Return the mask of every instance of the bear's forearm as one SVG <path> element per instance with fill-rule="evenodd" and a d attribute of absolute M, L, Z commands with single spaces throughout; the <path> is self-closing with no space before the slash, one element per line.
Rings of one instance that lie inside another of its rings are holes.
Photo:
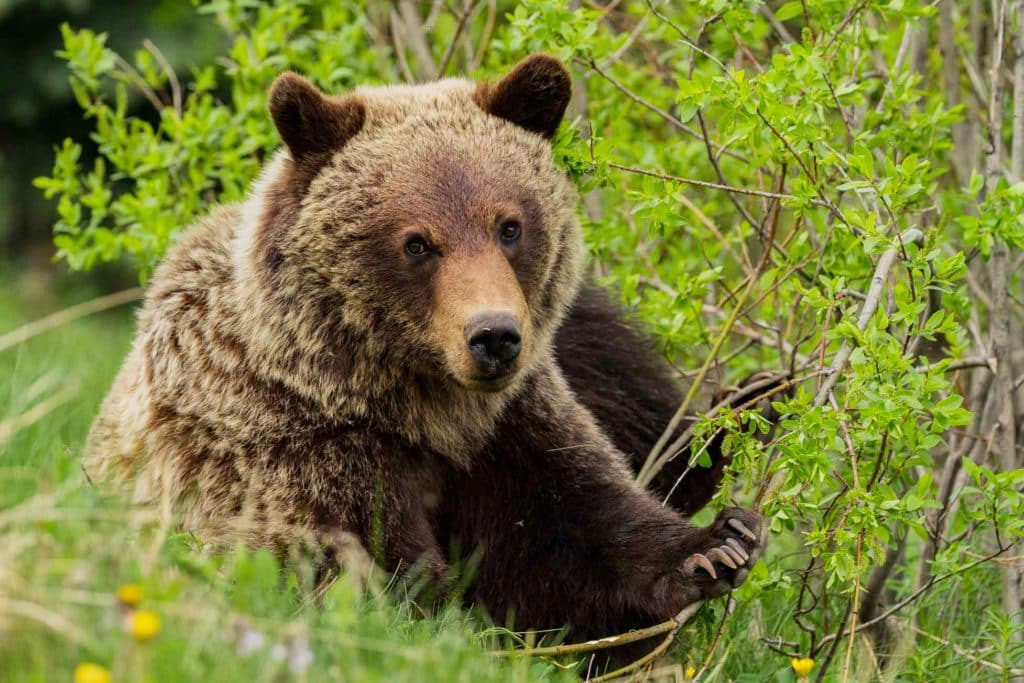
<path fill-rule="evenodd" d="M 681 570 L 688 556 L 706 550 L 710 541 L 708 530 L 694 527 L 671 508 L 664 507 L 631 480 L 622 455 L 602 436 L 587 413 L 554 401 L 538 410 L 537 395 L 509 409 L 513 418 L 498 428 L 496 438 L 501 440 L 500 458 L 488 454 L 458 479 L 451 496 L 446 523 L 466 551 L 484 550 L 471 587 L 472 598 L 488 606 L 499 622 L 514 613 L 517 626 L 554 629 L 570 623 L 576 637 L 598 636 L 644 626 L 670 617 L 701 596 L 701 586 L 686 580 Z"/>

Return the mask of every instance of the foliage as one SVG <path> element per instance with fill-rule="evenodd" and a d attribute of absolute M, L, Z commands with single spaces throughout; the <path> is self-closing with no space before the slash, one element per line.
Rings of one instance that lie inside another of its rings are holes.
<path fill-rule="evenodd" d="M 67 82 L 65 63 L 54 54 L 63 41 L 55 27 L 65 20 L 92 27 L 100 27 L 111 33 L 111 48 L 132 51 L 146 39 L 157 45 L 170 63 L 179 67 L 192 63 L 206 63 L 221 52 L 226 41 L 217 26 L 196 14 L 190 3 L 173 0 L 124 0 L 115 3 L 102 0 L 0 0 L 0 62 L 12 66 L 0 74 L 0 89 L 5 95 L 0 113 L 0 257 L 28 247 L 36 248 L 29 254 L 44 264 L 55 212 L 41 194 L 32 190 L 32 178 L 51 169 L 53 145 L 68 136 L 84 141 L 84 155 L 90 160 L 96 151 L 88 139 L 91 124 L 83 118 Z M 129 101 L 130 112 L 148 115 L 138 104 L 141 97 Z"/>
<path fill-rule="evenodd" d="M 416 16 L 414 3 L 356 5 L 315 0 L 215 0 L 199 7 L 231 37 L 227 56 L 181 82 L 143 51 L 128 70 L 105 45 L 105 36 L 64 27 L 64 52 L 76 98 L 92 121 L 101 156 L 93 166 L 82 165 L 80 144 L 68 139 L 58 151 L 53 174 L 36 182 L 58 204 L 57 253 L 76 269 L 127 257 L 145 279 L 166 249 L 194 218 L 215 203 L 238 200 L 277 140 L 265 112 L 265 88 L 286 67 L 303 72 L 328 91 L 464 71 L 477 78 L 497 73 L 531 50 L 551 51 L 572 65 L 579 92 L 555 146 L 559 161 L 580 185 L 594 268 L 659 334 L 667 353 L 703 390 L 731 384 L 757 368 L 773 368 L 793 379 L 791 391 L 771 395 L 782 420 L 767 439 L 755 414 L 710 412 L 693 434 L 694 454 L 716 430 L 726 430 L 735 461 L 717 503 L 757 504 L 770 518 L 776 547 L 739 592 L 733 613 L 711 604 L 680 658 L 709 664 L 705 674 L 747 680 L 792 677 L 788 659 L 809 654 L 818 680 L 846 680 L 852 671 L 875 671 L 884 656 L 887 675 L 916 678 L 939 669 L 969 681 L 986 671 L 1006 677 L 1023 660 L 1019 562 L 990 560 L 1019 554 L 1024 517 L 1013 367 L 1021 365 L 1002 337 L 1021 338 L 1019 291 L 1023 160 L 1001 156 L 1024 131 L 1012 128 L 1012 97 L 998 96 L 1014 80 L 998 69 L 1004 55 L 1008 69 L 1022 4 L 996 0 L 991 17 L 978 3 L 911 4 L 900 0 L 658 3 L 637 0 L 578 8 L 537 0 L 506 6 L 487 1 Z M 158 106 L 155 122 L 127 115 L 125 102 L 138 89 Z"/>

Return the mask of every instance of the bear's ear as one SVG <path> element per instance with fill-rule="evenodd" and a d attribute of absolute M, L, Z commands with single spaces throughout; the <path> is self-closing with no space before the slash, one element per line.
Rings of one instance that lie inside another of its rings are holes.
<path fill-rule="evenodd" d="M 474 97 L 477 104 L 486 112 L 514 123 L 529 131 L 539 134 L 549 139 L 553 137 L 563 117 L 571 96 L 571 80 L 568 72 L 561 62 L 551 55 L 536 53 L 525 58 L 507 75 L 497 83 L 485 83 L 478 85 Z"/>
<path fill-rule="evenodd" d="M 295 73 L 287 72 L 277 78 L 270 89 L 269 102 L 270 113 L 281 138 L 290 150 L 294 160 L 299 161 L 312 155 L 320 155 L 339 149 L 362 128 L 365 116 L 365 109 L 362 102 L 354 97 L 339 99 L 327 97 L 308 81 Z"/>

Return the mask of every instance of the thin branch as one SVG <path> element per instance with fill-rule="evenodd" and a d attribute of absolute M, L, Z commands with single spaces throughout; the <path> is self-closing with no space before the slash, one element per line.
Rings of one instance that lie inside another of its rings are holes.
<path fill-rule="evenodd" d="M 857 327 L 862 333 L 878 309 L 882 292 L 892 270 L 901 252 L 901 246 L 894 246 L 881 255 L 857 321 Z M 827 401 L 829 393 L 833 390 L 853 350 L 852 346 L 848 341 L 844 341 L 839 351 L 834 358 L 826 377 L 813 402 L 815 406 L 821 406 Z M 899 240 L 900 244 L 915 243 L 923 240 L 923 233 L 916 229 L 908 229 Z"/>
<path fill-rule="evenodd" d="M 149 85 L 133 66 L 119 55 L 115 55 L 115 62 L 117 69 L 125 80 L 131 82 L 148 101 L 149 101 L 156 111 L 161 111 L 165 106 L 156 93 Z"/>
<path fill-rule="evenodd" d="M 579 643 L 554 645 L 555 646 L 538 647 L 493 651 L 488 654 L 497 657 L 506 657 L 535 656 L 544 657 L 586 653 L 613 648 L 643 640 L 667 633 L 676 627 L 676 622 L 673 618 L 657 625 L 625 633 Z"/>
<path fill-rule="evenodd" d="M 771 199 L 801 201 L 797 196 L 782 193 L 742 188 L 705 181 L 680 177 L 623 165 L 613 162 L 608 162 L 609 167 L 631 173 L 653 177 L 682 184 L 723 191 L 731 193 L 754 196 Z M 811 200 L 812 204 L 825 206 L 825 204 L 816 200 Z"/>
<path fill-rule="evenodd" d="M 1018 467 L 1016 448 L 1016 430 L 1013 401 L 1014 370 L 1011 353 L 1013 312 L 1009 298 L 1009 246 L 1004 239 L 997 237 L 992 247 L 988 266 L 992 305 L 989 318 L 989 329 L 992 355 L 996 358 L 996 372 L 992 387 L 993 400 L 992 411 L 999 428 L 994 438 L 1001 472 L 1010 472 Z M 994 38 L 990 60 L 989 149 L 986 158 L 986 180 L 983 192 L 985 197 L 995 191 L 1002 164 L 1004 152 L 1002 126 L 1004 111 L 1004 90 L 1001 78 L 1007 5 L 1006 0 L 1001 0 L 993 5 Z M 1014 628 L 1011 638 L 1016 643 L 1024 638 L 1024 633 L 1018 628 L 1022 625 L 1019 573 L 1015 567 L 1003 567 L 1002 572 L 1002 606 Z"/>
<path fill-rule="evenodd" d="M 474 3 L 465 7 L 459 15 L 454 33 L 447 46 L 437 69 L 438 76 L 444 76 L 454 54 L 458 41 L 462 34 L 466 26 L 468 21 L 476 11 L 478 5 Z"/>
<path fill-rule="evenodd" d="M 482 63 L 487 50 L 490 45 L 490 39 L 496 24 L 497 8 L 497 0 L 487 0 L 487 14 L 484 28 L 479 41 L 477 49 L 468 68 L 471 70 L 478 68 Z"/>
<path fill-rule="evenodd" d="M 170 63 L 156 45 L 148 39 L 143 39 L 143 47 L 150 52 L 160 65 L 167 77 L 172 91 L 172 104 L 175 112 L 181 117 L 183 108 L 182 88 L 174 70 Z"/>
<path fill-rule="evenodd" d="M 417 4 L 411 0 L 400 0 L 398 4 L 404 36 L 417 60 L 418 72 L 424 81 L 434 80 L 438 78 L 439 71 L 426 40 L 424 27 L 421 21 Z"/>
<path fill-rule="evenodd" d="M 1012 127 L 1010 172 L 1012 182 L 1019 182 L 1024 180 L 1024 0 L 1016 0 L 1015 5 L 1016 24 L 1017 24 L 1014 61 L 1013 100 L 1013 120 Z"/>
<path fill-rule="evenodd" d="M 916 633 L 941 644 L 946 647 L 951 648 L 958 656 L 966 658 L 979 665 L 988 668 L 1007 673 L 1013 676 L 1024 676 L 1024 669 L 1012 668 L 1008 669 L 1002 665 L 980 658 L 948 641 L 925 631 L 911 624 L 906 625 Z"/>
<path fill-rule="evenodd" d="M 581 643 L 544 647 L 515 649 L 490 652 L 491 656 L 502 657 L 536 656 L 546 657 L 593 652 L 616 647 L 664 634 L 668 634 L 659 645 L 639 659 L 623 667 L 594 678 L 587 679 L 594 683 L 611 681 L 616 678 L 639 670 L 647 666 L 667 651 L 681 629 L 703 605 L 703 601 L 698 601 L 683 608 L 674 618 L 651 627 Z"/>
<path fill-rule="evenodd" d="M 619 677 L 643 669 L 667 651 L 674 641 L 679 631 L 699 609 L 703 602 L 696 602 L 683 609 L 673 620 L 674 626 L 659 645 L 643 657 L 630 664 L 592 679 L 593 683 L 607 682 Z"/>
<path fill-rule="evenodd" d="M 925 585 L 918 589 L 902 600 L 896 603 L 875 618 L 858 624 L 852 632 L 857 633 L 883 621 L 914 601 L 936 584 L 963 573 L 993 559 L 1006 552 L 1010 546 L 1005 546 L 991 554 L 968 564 L 958 569 L 950 571 L 944 574 L 932 577 Z M 842 631 L 827 635 L 820 641 L 819 648 L 838 638 L 844 637 Z"/>
<path fill-rule="evenodd" d="M 634 93 L 596 64 L 593 60 L 589 61 L 576 60 L 577 63 L 584 67 L 589 67 L 631 100 L 656 114 L 668 123 L 679 130 L 695 138 L 700 139 L 701 135 L 697 130 L 687 125 L 671 114 Z M 748 161 L 745 157 L 720 146 L 722 153 L 741 161 Z"/>

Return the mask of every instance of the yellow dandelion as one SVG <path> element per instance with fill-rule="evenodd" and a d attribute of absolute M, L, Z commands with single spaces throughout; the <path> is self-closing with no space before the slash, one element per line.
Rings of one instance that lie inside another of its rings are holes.
<path fill-rule="evenodd" d="M 111 683 L 112 680 L 110 672 L 104 667 L 94 663 L 88 662 L 82 662 L 76 666 L 73 677 L 74 683 Z"/>
<path fill-rule="evenodd" d="M 117 591 L 117 598 L 120 603 L 126 606 L 135 607 L 141 603 L 143 595 L 142 587 L 136 583 L 131 583 L 120 586 Z"/>
<path fill-rule="evenodd" d="M 161 620 L 158 614 L 154 612 L 146 610 L 137 610 L 130 615 L 128 626 L 130 632 L 135 639 L 141 642 L 145 642 L 154 638 L 161 631 Z"/>
<path fill-rule="evenodd" d="M 791 661 L 791 666 L 797 677 L 803 679 L 808 677 L 812 670 L 814 665 L 814 660 L 810 658 L 793 658 Z"/>
<path fill-rule="evenodd" d="M 691 665 L 686 668 L 685 672 L 685 676 L 688 680 L 692 680 L 696 674 L 696 668 Z"/>

